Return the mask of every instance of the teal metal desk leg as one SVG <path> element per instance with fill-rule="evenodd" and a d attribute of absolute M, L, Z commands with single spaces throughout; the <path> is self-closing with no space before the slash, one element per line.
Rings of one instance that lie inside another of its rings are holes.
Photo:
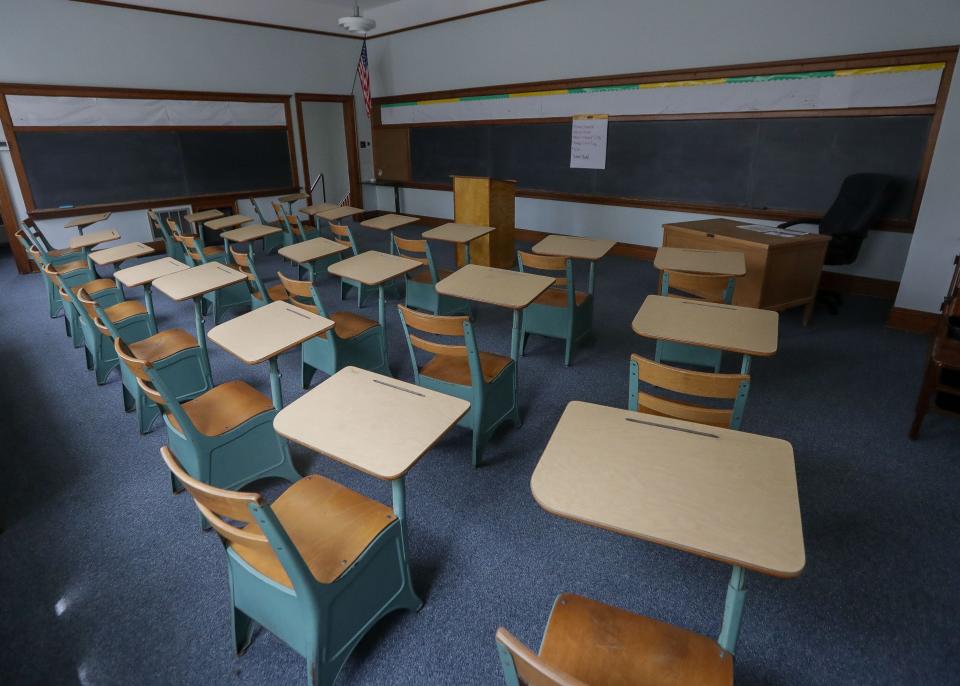
<path fill-rule="evenodd" d="M 385 328 L 385 286 L 381 283 L 378 287 L 378 320 L 381 326 Z"/>
<path fill-rule="evenodd" d="M 303 265 L 308 275 L 309 279 L 311 283 L 315 283 L 316 278 L 315 274 L 315 270 L 312 262 L 308 261 Z"/>
<path fill-rule="evenodd" d="M 719 647 L 735 655 L 735 651 L 746 593 L 745 584 L 745 570 L 738 566 L 733 566 L 731 577 L 727 590 L 722 627 L 718 640 Z"/>
<path fill-rule="evenodd" d="M 748 354 L 744 354 L 742 360 L 741 370 L 741 374 L 749 374 L 751 365 L 751 358 Z"/>
<path fill-rule="evenodd" d="M 232 261 L 229 249 L 229 241 L 225 238 L 223 239 L 224 247 L 225 260 L 227 264 L 230 264 Z"/>
<path fill-rule="evenodd" d="M 387 230 L 387 235 L 389 247 L 389 254 L 395 254 L 395 247 L 393 237 L 393 230 Z"/>
<path fill-rule="evenodd" d="M 511 343 L 511 358 L 516 362 L 518 362 L 520 345 L 520 319 L 522 315 L 521 310 L 513 310 L 513 317 Z"/>
<path fill-rule="evenodd" d="M 152 283 L 145 283 L 143 286 L 145 304 L 149 318 L 154 330 L 157 330 L 157 326 L 152 295 Z"/>
<path fill-rule="evenodd" d="M 464 255 L 464 265 L 471 264 L 471 244 L 469 240 L 463 245 L 465 246 Z"/>
<path fill-rule="evenodd" d="M 278 359 L 278 355 L 269 359 L 270 374 L 271 392 L 274 407 L 278 410 L 283 409 L 283 404 L 281 386 L 281 374 L 279 370 Z"/>
<path fill-rule="evenodd" d="M 596 262 L 591 260 L 589 267 L 588 284 L 588 292 L 592 295 L 595 289 L 595 282 Z"/>
<path fill-rule="evenodd" d="M 195 322 L 198 343 L 201 350 L 201 364 L 203 368 L 203 372 L 212 386 L 212 374 L 208 356 L 207 343 L 205 335 L 204 316 L 203 318 L 202 307 L 203 295 L 193 297 Z"/>
<path fill-rule="evenodd" d="M 391 481 L 392 490 L 393 508 L 395 514 L 396 514 L 402 525 L 405 524 L 405 487 L 404 476 L 400 477 Z"/>

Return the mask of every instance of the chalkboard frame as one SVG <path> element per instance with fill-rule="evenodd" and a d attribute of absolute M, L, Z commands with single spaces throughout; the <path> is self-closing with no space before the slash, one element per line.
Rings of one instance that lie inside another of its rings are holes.
<path fill-rule="evenodd" d="M 0 124 L 8 144 L 24 204 L 30 217 L 36 219 L 54 218 L 101 211 L 118 211 L 142 209 L 156 206 L 205 203 L 231 203 L 255 193 L 259 195 L 278 195 L 299 190 L 300 178 L 296 156 L 289 95 L 244 93 L 145 89 L 5 83 L 0 83 Z M 292 185 L 285 187 L 249 189 L 240 188 L 222 192 L 175 197 L 149 198 L 120 202 L 80 205 L 68 208 L 41 208 L 36 205 L 24 164 L 16 140 L 16 134 L 23 131 L 120 130 L 129 128 L 141 129 L 145 131 L 172 130 L 180 131 L 201 129 L 238 131 L 268 128 L 282 129 L 286 133 Z M 17 127 L 13 125 L 6 100 L 6 95 L 23 95 L 133 99 L 196 100 L 271 103 L 279 103 L 284 105 L 285 121 L 283 125 L 269 127 L 255 126 L 206 126 L 80 127 Z"/>
<path fill-rule="evenodd" d="M 909 219 L 887 219 L 880 224 L 883 229 L 912 233 L 916 222 L 958 53 L 957 46 L 943 47 L 756 63 L 547 81 L 497 85 L 398 95 L 374 99 L 372 117 L 375 157 L 378 150 L 385 158 L 392 153 L 377 144 L 378 131 L 401 130 L 430 126 L 452 126 L 453 122 L 407 125 L 383 125 L 380 117 L 381 105 L 392 103 L 462 97 L 473 97 L 554 89 L 598 87 L 661 81 L 776 74 L 833 69 L 855 69 L 937 62 L 945 62 L 937 98 L 934 105 L 839 109 L 624 116 L 611 117 L 611 121 L 666 120 L 785 117 L 915 115 L 928 115 L 932 120 L 914 195 Z M 817 219 L 818 215 L 777 208 L 761 209 L 584 194 L 518 188 L 517 195 L 531 198 L 687 212 L 705 214 L 778 220 L 799 219 Z M 531 124 L 569 121 L 569 117 L 552 118 L 470 121 L 456 121 L 456 126 Z M 453 185 L 445 183 L 424 183 L 413 181 L 409 178 L 388 180 L 401 186 L 434 190 L 450 190 Z"/>

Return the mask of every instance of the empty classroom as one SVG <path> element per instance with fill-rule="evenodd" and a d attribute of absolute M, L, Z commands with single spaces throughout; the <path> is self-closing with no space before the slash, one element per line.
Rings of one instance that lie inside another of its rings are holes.
<path fill-rule="evenodd" d="M 309 684 L 570 686 L 958 684 L 960 586 L 960 220 L 960 7 L 955 0 L 812 2 L 305 0 L 0 0 L 0 446 L 0 684 L 92 686 Z"/>

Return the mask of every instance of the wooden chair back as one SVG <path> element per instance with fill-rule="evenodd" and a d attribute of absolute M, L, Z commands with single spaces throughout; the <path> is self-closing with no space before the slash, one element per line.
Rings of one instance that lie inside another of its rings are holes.
<path fill-rule="evenodd" d="M 81 285 L 73 289 L 73 291 L 76 295 L 76 299 L 82 306 L 91 323 L 98 326 L 96 328 L 100 329 L 100 327 L 97 323 L 98 319 L 95 307 L 96 306 L 95 302 Z M 104 333 L 109 336 L 108 332 Z"/>
<path fill-rule="evenodd" d="M 521 271 L 535 270 L 539 272 L 545 272 L 556 278 L 555 287 L 567 287 L 569 280 L 569 272 L 571 268 L 571 259 L 560 256 L 547 256 L 521 251 L 517 251 L 518 261 Z"/>
<path fill-rule="evenodd" d="M 281 203 L 273 201 L 272 206 L 278 221 L 283 225 L 284 229 L 298 240 L 304 240 L 306 236 L 304 229 L 297 214 L 288 214 L 284 213 Z"/>
<path fill-rule="evenodd" d="M 567 674 L 552 667 L 504 628 L 500 626 L 496 633 L 496 642 L 502 666 L 507 677 L 507 684 L 516 683 L 515 679 L 528 686 L 591 686 Z"/>
<path fill-rule="evenodd" d="M 350 247 L 354 251 L 355 255 L 357 251 L 351 230 L 347 225 L 336 224 L 332 222 L 329 225 L 333 236 L 333 240 L 343 245 Z"/>
<path fill-rule="evenodd" d="M 256 199 L 257 198 L 250 197 L 249 200 L 261 224 L 267 225 L 268 223 Z"/>
<path fill-rule="evenodd" d="M 671 291 L 678 291 L 677 295 L 684 297 L 691 296 L 695 298 L 710 302 L 728 304 L 732 301 L 733 289 L 735 282 L 734 278 L 724 275 L 696 274 L 672 271 L 664 271 L 661 275 L 661 295 L 671 295 Z"/>
<path fill-rule="evenodd" d="M 168 218 L 166 221 L 167 226 L 171 235 L 171 236 L 175 238 L 179 236 L 181 237 L 185 235 L 180 226 L 173 218 Z"/>
<path fill-rule="evenodd" d="M 267 290 L 259 276 L 256 270 L 253 254 L 253 249 L 251 244 L 248 248 L 248 252 L 244 252 L 231 245 L 229 249 L 236 268 L 247 276 L 247 284 L 252 296 L 259 298 L 266 304 L 270 302 Z"/>
<path fill-rule="evenodd" d="M 148 370 L 150 364 L 144 360 L 139 359 L 120 338 L 113 338 L 114 347 L 119 359 L 137 379 L 138 384 L 148 398 L 161 407 L 166 406 L 163 396 L 155 387 Z"/>
<path fill-rule="evenodd" d="M 431 354 L 467 358 L 470 354 L 467 344 L 450 344 L 440 343 L 422 338 L 410 332 L 411 329 L 418 332 L 442 336 L 467 338 L 463 323 L 469 323 L 469 316 L 446 316 L 429 314 L 416 311 L 399 304 L 398 306 L 404 330 L 409 343 L 412 347 Z"/>
<path fill-rule="evenodd" d="M 183 235 L 175 236 L 175 239 L 182 245 L 187 256 L 194 266 L 204 264 L 206 260 L 202 249 L 198 244 L 197 238 L 193 236 Z"/>
<path fill-rule="evenodd" d="M 644 413 L 675 418 L 723 428 L 738 428 L 750 379 L 749 375 L 694 371 L 668 366 L 634 354 L 631 357 L 631 374 L 636 374 L 637 379 L 631 381 L 631 407 Z M 733 407 L 714 407 L 670 398 L 639 390 L 636 385 L 636 380 L 655 388 L 681 395 L 733 401 Z"/>
<path fill-rule="evenodd" d="M 276 272 L 287 294 L 287 300 L 295 306 L 318 315 L 325 317 L 327 316 L 325 309 L 316 293 L 314 284 L 310 281 L 304 281 L 292 279 L 280 272 Z"/>
<path fill-rule="evenodd" d="M 398 252 L 400 255 L 420 262 L 425 265 L 429 265 L 428 252 L 428 244 L 426 240 L 420 239 L 407 239 L 394 235 L 393 240 Z"/>

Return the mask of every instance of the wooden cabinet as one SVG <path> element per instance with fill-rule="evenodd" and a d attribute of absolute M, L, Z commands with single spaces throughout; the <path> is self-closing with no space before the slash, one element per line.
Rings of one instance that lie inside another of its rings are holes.
<path fill-rule="evenodd" d="M 726 219 L 712 219 L 663 225 L 663 245 L 669 247 L 737 251 L 744 253 L 746 264 L 746 275 L 737 280 L 733 302 L 737 305 L 776 310 L 782 310 L 805 305 L 804 324 L 808 322 L 813 309 L 829 237 L 824 235 L 812 234 L 795 237 L 770 236 L 760 232 L 736 228 L 742 222 Z"/>
<path fill-rule="evenodd" d="M 454 222 L 495 227 L 495 231 L 471 242 L 471 261 L 475 264 L 510 269 L 515 261 L 514 225 L 515 219 L 515 182 L 481 177 L 454 176 Z M 464 262 L 464 246 L 459 245 L 457 249 L 458 266 Z"/>

